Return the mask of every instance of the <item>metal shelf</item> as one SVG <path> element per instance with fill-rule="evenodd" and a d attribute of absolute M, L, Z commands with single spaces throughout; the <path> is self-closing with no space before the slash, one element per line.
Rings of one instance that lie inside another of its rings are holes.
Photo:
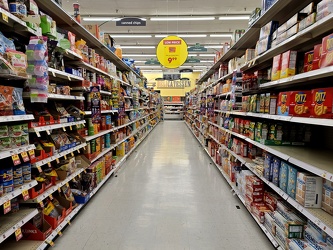
<path fill-rule="evenodd" d="M 284 41 L 275 47 L 270 49 L 270 50 L 252 60 L 240 69 L 241 71 L 256 70 L 262 64 L 270 60 L 275 56 L 291 49 L 300 49 L 304 43 L 308 43 L 312 40 L 314 40 L 322 36 L 326 33 L 332 30 L 333 20 L 333 14 L 330 15 L 316 22 L 310 26 Z"/>
<path fill-rule="evenodd" d="M 74 152 L 82 148 L 87 146 L 87 144 L 86 143 L 82 143 L 77 146 L 73 148 L 66 150 L 58 154 L 47 158 L 37 162 L 34 165 L 33 163 L 33 167 L 39 167 L 49 163 L 66 155 Z"/>
<path fill-rule="evenodd" d="M 81 96 L 64 95 L 57 94 L 53 94 L 49 93 L 48 95 L 48 99 L 61 100 L 85 100 L 85 97 Z M 24 92 L 23 94 L 23 98 L 30 98 L 30 93 L 28 92 Z"/>
<path fill-rule="evenodd" d="M 23 152 L 27 152 L 27 151 L 35 149 L 35 145 L 31 144 L 31 145 L 24 146 L 12 149 L 4 150 L 6 151 L 0 151 L 0 159 L 5 159 L 3 158 L 11 157 L 13 155 L 17 155 Z"/>
<path fill-rule="evenodd" d="M 35 0 L 40 9 L 48 14 L 57 22 L 57 26 L 65 28 L 74 33 L 78 39 L 84 39 L 87 43 L 88 46 L 96 50 L 96 52 L 113 62 L 119 70 L 124 71 L 132 71 L 137 77 L 141 78 L 141 76 L 137 74 L 134 70 L 127 65 L 119 58 L 107 47 L 103 44 L 94 36 L 79 23 L 59 6 L 59 5 L 53 1 Z"/>
<path fill-rule="evenodd" d="M 73 60 L 81 60 L 83 59 L 82 56 L 71 50 L 67 49 L 66 48 L 64 55 L 64 56 Z"/>
<path fill-rule="evenodd" d="M 12 115 L 8 116 L 0 116 L 0 123 L 5 122 L 9 122 L 22 121 L 33 120 L 34 118 L 34 116 L 32 115 Z"/>
<path fill-rule="evenodd" d="M 30 182 L 25 184 L 18 188 L 14 189 L 14 191 L 7 194 L 6 194 L 0 198 L 0 206 L 2 205 L 9 200 L 10 200 L 20 195 L 21 195 L 23 190 L 28 190 L 33 187 L 37 185 L 37 181 L 35 180 L 34 180 Z"/>
<path fill-rule="evenodd" d="M 1 221 L 0 230 L 0 243 L 1 243 L 14 233 L 17 229 L 21 227 L 31 219 L 38 214 L 38 210 L 36 209 L 26 209 L 20 208 L 20 210 L 15 213 L 11 213 L 3 215 L 0 217 Z"/>
<path fill-rule="evenodd" d="M 102 90 L 100 90 L 100 94 L 105 95 L 110 95 L 111 97 L 111 92 Z"/>
<path fill-rule="evenodd" d="M 75 126 L 83 124 L 84 124 L 87 122 L 84 120 L 80 121 L 72 122 L 68 123 L 64 123 L 51 125 L 38 127 L 32 128 L 29 129 L 29 132 L 34 133 L 36 133 L 39 138 L 40 136 L 39 132 L 45 131 L 49 133 L 50 133 L 50 130 L 62 128 L 68 127 Z"/>
<path fill-rule="evenodd" d="M 69 81 L 82 81 L 85 80 L 81 77 L 70 74 L 56 69 L 50 68 L 48 68 L 49 74 L 51 76 L 58 78 L 65 79 Z"/>

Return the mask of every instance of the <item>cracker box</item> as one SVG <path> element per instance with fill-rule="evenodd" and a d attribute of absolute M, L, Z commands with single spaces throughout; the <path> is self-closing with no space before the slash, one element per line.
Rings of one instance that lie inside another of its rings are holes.
<path fill-rule="evenodd" d="M 332 182 L 325 179 L 323 181 L 322 198 L 322 209 L 328 213 L 332 215 L 333 215 L 333 182 Z"/>
<path fill-rule="evenodd" d="M 294 35 L 298 32 L 298 23 L 296 24 L 289 29 L 287 31 L 286 38 L 288 38 Z"/>
<path fill-rule="evenodd" d="M 282 161 L 281 160 L 281 165 L 279 175 L 279 188 L 285 192 L 285 193 L 287 192 L 288 180 L 288 164 L 286 162 Z"/>
<path fill-rule="evenodd" d="M 261 28 L 260 33 L 259 40 L 265 39 L 266 38 L 270 36 L 271 36 L 272 33 L 276 30 L 278 26 L 278 22 L 274 21 L 272 21 L 268 23 Z"/>
<path fill-rule="evenodd" d="M 314 176 L 310 174 L 301 172 L 298 172 L 297 175 L 296 201 L 306 208 L 321 208 L 322 196 L 322 189 L 323 185 L 322 178 L 318 176 Z"/>
<path fill-rule="evenodd" d="M 304 19 L 299 22 L 299 31 L 301 31 L 306 28 L 310 26 L 314 23 L 315 23 L 316 19 L 316 13 L 313 13 L 311 14 Z"/>
<path fill-rule="evenodd" d="M 306 226 L 305 227 L 304 238 L 310 242 L 314 244 L 320 244 L 326 242 L 327 242 L 327 234 L 322 230 L 314 223 L 310 220 L 308 220 L 308 222 Z"/>
<path fill-rule="evenodd" d="M 313 89 L 311 92 L 312 100 L 310 108 L 310 115 L 311 117 L 322 118 L 332 118 L 333 116 L 332 101 L 333 103 L 333 88 L 323 88 L 321 89 Z"/>
<path fill-rule="evenodd" d="M 267 153 L 265 154 L 264 167 L 264 175 L 265 179 L 269 180 L 270 182 L 272 178 L 271 173 L 271 169 L 273 161 L 273 156 L 271 154 Z"/>
<path fill-rule="evenodd" d="M 287 194 L 294 199 L 296 198 L 296 193 L 297 175 L 298 171 L 297 170 L 295 167 L 288 165 L 288 179 L 287 190 Z"/>
<path fill-rule="evenodd" d="M 272 171 L 272 183 L 277 186 L 279 186 L 279 175 L 281 163 L 281 160 L 279 158 L 275 157 L 273 158 Z"/>
<path fill-rule="evenodd" d="M 283 229 L 277 225 L 276 225 L 274 221 L 275 226 L 275 230 L 276 230 L 275 234 L 276 238 L 280 245 L 283 249 L 287 249 L 287 238 Z"/>
<path fill-rule="evenodd" d="M 276 94 L 266 93 L 265 106 L 265 113 L 272 114 L 270 115 L 275 115 L 276 113 L 277 106 L 277 102 L 278 96 Z"/>
<path fill-rule="evenodd" d="M 278 55 L 273 58 L 272 73 L 271 80 L 274 81 L 280 79 L 281 67 L 281 63 L 282 55 L 280 54 Z"/>
<path fill-rule="evenodd" d="M 305 53 L 304 58 L 304 64 L 303 71 L 306 72 L 310 71 L 312 70 L 313 58 L 314 51 L 312 50 L 310 51 Z"/>
<path fill-rule="evenodd" d="M 264 196 L 264 201 L 266 204 L 271 210 L 271 211 L 275 211 L 277 209 L 277 205 L 278 201 L 282 200 L 283 199 L 279 196 L 269 192 L 265 191 Z"/>
<path fill-rule="evenodd" d="M 291 220 L 286 218 L 281 214 L 277 211 L 274 211 L 273 213 L 273 217 L 276 224 L 278 226 L 282 229 L 283 229 L 287 238 L 292 239 L 299 239 L 303 238 L 304 230 L 304 222 L 300 220 L 298 220 L 297 216 Z"/>
<path fill-rule="evenodd" d="M 265 227 L 269 232 L 270 233 L 274 236 L 276 235 L 276 226 L 274 220 L 274 219 L 271 214 L 271 212 L 267 212 L 265 213 L 264 214 L 264 225 Z"/>
<path fill-rule="evenodd" d="M 296 72 L 296 65 L 297 51 L 288 51 L 282 54 L 281 72 L 280 77 L 281 78 L 286 78 L 292 76 L 294 76 Z"/>
<path fill-rule="evenodd" d="M 314 250 L 316 249 L 314 245 L 307 241 L 299 239 L 287 239 L 287 249 L 292 250 Z"/>
<path fill-rule="evenodd" d="M 314 46 L 314 50 L 313 50 L 314 52 L 313 57 L 312 70 L 315 70 L 320 68 L 321 61 L 322 45 L 323 44 L 319 44 Z"/>
<path fill-rule="evenodd" d="M 312 96 L 310 91 L 292 91 L 288 92 L 283 92 L 279 93 L 278 104 L 278 115 L 291 116 L 309 117 L 310 115 L 309 108 L 310 110 L 311 100 L 311 96 Z"/>
<path fill-rule="evenodd" d="M 333 65 L 333 34 L 330 34 L 322 39 L 322 48 L 321 61 L 320 68 L 322 68 Z"/>

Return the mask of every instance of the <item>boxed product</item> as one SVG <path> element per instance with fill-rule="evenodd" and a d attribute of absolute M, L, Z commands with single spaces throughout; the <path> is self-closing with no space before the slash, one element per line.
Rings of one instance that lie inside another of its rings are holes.
<path fill-rule="evenodd" d="M 281 24 L 277 30 L 277 35 L 279 35 L 283 33 L 287 30 L 287 22 L 286 22 L 282 24 Z"/>
<path fill-rule="evenodd" d="M 93 35 L 98 39 L 100 39 L 100 33 L 99 26 L 97 25 L 84 25 L 85 28 Z"/>
<path fill-rule="evenodd" d="M 272 176 L 272 180 L 271 180 L 274 185 L 279 186 L 279 175 L 281 163 L 281 160 L 279 158 L 275 157 L 273 158 L 273 162 L 271 166 Z"/>
<path fill-rule="evenodd" d="M 298 12 L 301 14 L 305 14 L 303 15 L 307 16 L 314 12 L 315 8 L 315 6 L 314 2 L 311 2 L 310 4 L 305 7 L 305 8 Z"/>
<path fill-rule="evenodd" d="M 264 225 L 265 227 L 269 232 L 270 233 L 274 236 L 276 235 L 276 227 L 274 219 L 271 212 L 265 212 L 264 215 Z"/>
<path fill-rule="evenodd" d="M 267 153 L 265 153 L 264 168 L 264 175 L 265 179 L 268 179 L 266 180 L 271 181 L 272 179 L 271 172 L 271 168 L 273 161 L 273 156 L 271 154 Z"/>
<path fill-rule="evenodd" d="M 323 179 L 322 199 L 322 209 L 328 213 L 332 215 L 333 215 L 333 182 Z"/>
<path fill-rule="evenodd" d="M 265 204 L 269 207 L 271 211 L 275 211 L 277 209 L 277 205 L 278 201 L 280 201 L 282 198 L 279 196 L 269 192 L 265 191 L 264 196 L 264 200 Z"/>
<path fill-rule="evenodd" d="M 292 76 L 294 76 L 296 72 L 296 65 L 297 51 L 288 51 L 282 54 L 281 71 L 280 78 L 286 78 Z"/>
<path fill-rule="evenodd" d="M 276 225 L 275 226 L 275 235 L 277 240 L 282 247 L 283 249 L 287 249 L 287 241 L 288 237 L 287 239 L 285 232 L 280 226 Z M 274 215 L 273 216 L 274 218 Z"/>
<path fill-rule="evenodd" d="M 276 30 L 278 26 L 278 22 L 274 21 L 272 21 L 268 23 L 261 28 L 260 33 L 259 40 L 265 39 L 266 38 L 270 36 L 271 36 L 272 33 Z"/>
<path fill-rule="evenodd" d="M 296 193 L 297 175 L 298 171 L 297 170 L 295 167 L 288 165 L 288 181 L 287 190 L 287 194 L 294 199 L 296 198 Z"/>
<path fill-rule="evenodd" d="M 312 100 L 310 108 L 310 115 L 311 117 L 322 118 L 332 118 L 333 116 L 332 101 L 333 103 L 333 88 L 323 88 L 321 89 L 313 89 L 311 92 Z"/>
<path fill-rule="evenodd" d="M 286 31 L 286 38 L 288 38 L 294 35 L 298 32 L 298 24 L 297 24 L 293 26 Z"/>
<path fill-rule="evenodd" d="M 272 73 L 271 80 L 274 81 L 280 79 L 281 67 L 281 63 L 282 55 L 280 54 L 278 55 L 273 58 Z"/>
<path fill-rule="evenodd" d="M 289 166 L 286 162 L 282 161 L 281 161 L 281 163 L 279 175 L 279 188 L 285 192 L 286 193 L 287 193 L 288 179 L 288 166 Z"/>
<path fill-rule="evenodd" d="M 284 230 L 285 234 L 286 237 L 290 239 L 294 238 L 298 239 L 302 239 L 304 234 L 304 222 L 300 220 L 297 219 L 297 216 L 292 220 L 286 218 L 281 214 L 277 211 L 275 211 L 272 213 L 275 222 L 277 226 Z"/>
<path fill-rule="evenodd" d="M 271 114 L 274 115 L 276 114 L 277 100 L 277 95 L 269 93 L 266 93 L 265 106 L 265 113 Z"/>
<path fill-rule="evenodd" d="M 314 51 L 312 50 L 310 51 L 305 53 L 304 58 L 304 64 L 303 71 L 306 72 L 311 71 L 312 69 L 313 59 L 314 55 Z"/>
<path fill-rule="evenodd" d="M 320 68 L 321 57 L 322 49 L 322 44 L 319 44 L 314 46 L 314 50 L 313 50 L 314 52 L 313 57 L 312 70 L 315 70 Z"/>
<path fill-rule="evenodd" d="M 278 0 L 262 0 L 262 8 L 263 12 L 265 12 Z"/>
<path fill-rule="evenodd" d="M 313 13 L 311 14 L 299 22 L 299 31 L 301 31 L 306 28 L 310 26 L 316 22 L 316 13 Z"/>
<path fill-rule="evenodd" d="M 287 38 L 287 31 L 286 31 L 282 33 L 277 37 L 276 42 L 278 44 L 279 44 L 286 40 Z"/>
<path fill-rule="evenodd" d="M 291 91 L 289 92 L 280 92 L 279 94 L 277 111 L 278 115 L 307 117 L 310 116 L 310 111 L 309 113 L 311 102 L 311 98 L 312 96 L 310 91 Z"/>
<path fill-rule="evenodd" d="M 265 52 L 270 49 L 271 45 L 271 38 L 269 37 L 265 37 L 267 38 L 263 38 L 263 39 L 258 41 L 257 44 L 256 51 L 257 49 L 257 54 L 259 55 Z"/>
<path fill-rule="evenodd" d="M 312 208 L 321 208 L 322 196 L 322 190 L 323 184 L 322 179 L 321 177 L 312 175 L 308 173 L 298 172 L 297 175 L 297 180 L 296 201 L 299 203 L 303 206 L 307 208 L 307 207 Z"/>
<path fill-rule="evenodd" d="M 305 227 L 304 238 L 310 242 L 314 244 L 321 244 L 327 242 L 327 234 L 322 230 L 313 222 L 309 220 L 306 226 Z"/>
<path fill-rule="evenodd" d="M 298 239 L 288 239 L 287 242 L 287 246 L 289 250 L 316 250 L 315 246 L 312 244 L 304 240 Z"/>
<path fill-rule="evenodd" d="M 322 68 L 333 65 L 333 61 L 332 52 L 331 52 L 333 48 L 333 34 L 330 34 L 322 39 L 322 46 L 321 59 L 320 68 Z"/>

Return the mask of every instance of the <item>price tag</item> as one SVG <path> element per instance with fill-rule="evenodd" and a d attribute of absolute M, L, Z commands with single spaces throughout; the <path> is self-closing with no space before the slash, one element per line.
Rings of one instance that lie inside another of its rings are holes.
<path fill-rule="evenodd" d="M 74 153 L 72 152 L 71 151 L 71 156 L 75 157 L 74 156 Z"/>
<path fill-rule="evenodd" d="M 64 235 L 63 234 L 60 230 L 58 233 L 58 234 L 60 237 Z"/>
<path fill-rule="evenodd" d="M 81 174 L 78 174 L 78 177 L 81 178 Z"/>
<path fill-rule="evenodd" d="M 30 161 L 29 157 L 27 153 L 27 151 L 26 153 L 25 151 L 21 153 L 21 156 L 24 162 L 26 162 Z"/>
<path fill-rule="evenodd" d="M 37 166 L 38 171 L 41 173 L 42 171 L 41 166 Z"/>
<path fill-rule="evenodd" d="M 61 189 L 62 188 L 58 187 L 58 192 L 61 193 Z"/>
<path fill-rule="evenodd" d="M 3 204 L 4 214 L 6 214 L 11 211 L 11 201 L 9 200 Z"/>
<path fill-rule="evenodd" d="M 70 127 L 70 130 L 72 130 L 72 126 L 68 126 Z"/>
<path fill-rule="evenodd" d="M 16 241 L 18 241 L 23 237 L 22 233 L 21 228 L 18 228 L 15 232 Z"/>
<path fill-rule="evenodd" d="M 72 222 L 68 221 L 68 225 L 71 225 L 71 223 Z"/>
<path fill-rule="evenodd" d="M 58 158 L 55 159 L 58 165 L 60 162 L 59 158 Z"/>
<path fill-rule="evenodd" d="M 64 159 L 67 160 L 67 156 L 65 155 L 64 154 Z"/>
<path fill-rule="evenodd" d="M 30 198 L 29 194 L 27 190 L 23 190 L 22 192 L 22 196 L 24 201 L 28 200 Z"/>
<path fill-rule="evenodd" d="M 51 163 L 49 162 L 47 163 L 48 167 L 51 167 Z"/>
<path fill-rule="evenodd" d="M 69 183 L 68 182 L 65 184 L 68 188 L 69 187 Z"/>
<path fill-rule="evenodd" d="M 15 155 L 12 155 L 13 164 L 16 166 L 17 165 L 21 164 L 21 162 L 19 156 L 17 154 L 13 154 Z"/>
<path fill-rule="evenodd" d="M 46 132 L 49 136 L 50 135 L 50 131 L 48 130 L 46 130 Z"/>
<path fill-rule="evenodd" d="M 36 135 L 39 137 L 41 137 L 40 133 L 37 131 L 36 130 Z"/>
<path fill-rule="evenodd" d="M 53 197 L 51 193 L 49 196 L 50 200 L 53 200 Z"/>
<path fill-rule="evenodd" d="M 55 243 L 53 241 L 49 241 L 48 244 L 52 247 L 54 247 Z"/>
<path fill-rule="evenodd" d="M 2 13 L 2 19 L 6 22 L 8 23 L 8 16 L 4 13 Z"/>
<path fill-rule="evenodd" d="M 69 75 L 67 77 L 70 82 L 71 80 L 71 79 Z"/>
<path fill-rule="evenodd" d="M 42 200 L 41 202 L 39 202 L 41 208 L 45 207 L 44 206 L 44 204 Z"/>
<path fill-rule="evenodd" d="M 80 149 L 78 149 L 77 152 L 80 153 Z"/>
<path fill-rule="evenodd" d="M 66 128 L 64 127 L 62 127 L 63 131 L 66 132 Z"/>
<path fill-rule="evenodd" d="M 35 153 L 33 149 L 31 150 L 28 151 L 28 152 L 30 159 L 31 160 L 35 159 Z"/>
<path fill-rule="evenodd" d="M 85 169 L 84 170 L 84 171 L 82 172 L 87 173 Z"/>

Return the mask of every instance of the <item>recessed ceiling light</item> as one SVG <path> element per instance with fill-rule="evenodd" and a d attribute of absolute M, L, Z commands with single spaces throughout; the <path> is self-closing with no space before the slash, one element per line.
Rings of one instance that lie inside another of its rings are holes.
<path fill-rule="evenodd" d="M 191 17 L 153 17 L 149 19 L 152 21 L 200 21 L 211 20 L 215 20 L 215 17 L 210 16 L 204 17 L 193 17 L 189 16 Z"/>
<path fill-rule="evenodd" d="M 233 16 L 229 15 L 231 16 L 223 16 L 219 17 L 219 20 L 249 20 L 250 16 L 248 15 Z"/>
<path fill-rule="evenodd" d="M 151 35 L 147 35 L 131 34 L 133 35 L 129 34 L 120 34 L 114 35 L 110 34 L 111 37 L 114 38 L 149 38 L 153 36 Z"/>

